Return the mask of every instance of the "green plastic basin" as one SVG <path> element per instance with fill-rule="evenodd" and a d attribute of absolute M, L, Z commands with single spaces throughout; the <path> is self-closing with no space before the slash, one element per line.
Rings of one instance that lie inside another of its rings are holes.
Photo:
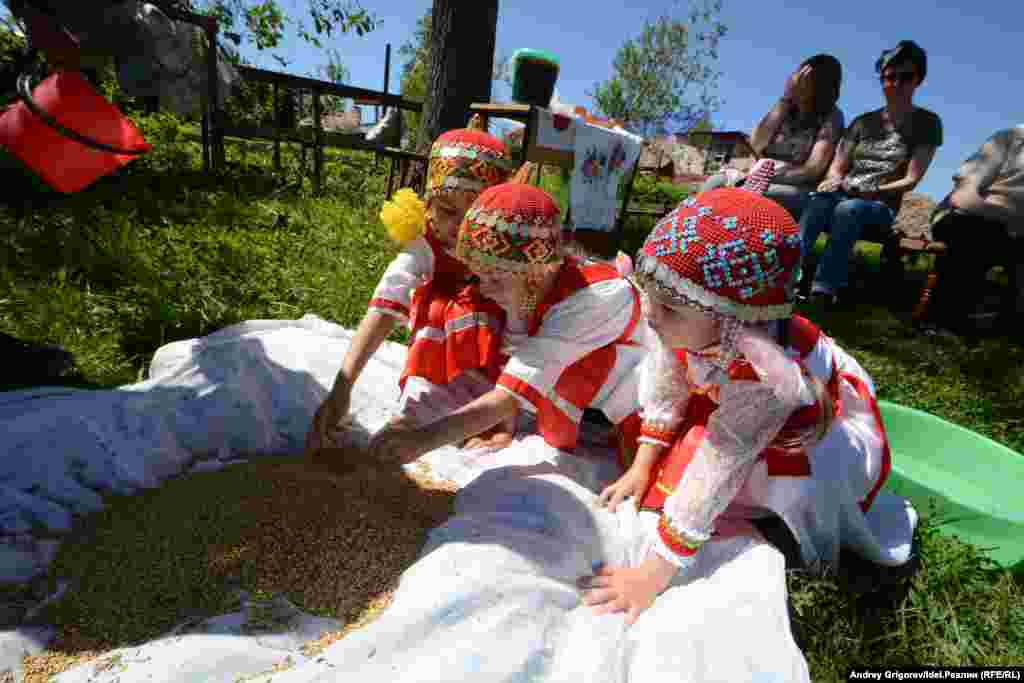
<path fill-rule="evenodd" d="M 878 401 L 892 451 L 893 467 L 885 489 L 910 500 L 919 512 L 928 512 L 930 500 L 943 521 L 940 531 L 986 550 L 995 561 L 1006 567 L 1024 566 L 1024 456 L 981 435 L 928 413 L 885 401 Z"/>

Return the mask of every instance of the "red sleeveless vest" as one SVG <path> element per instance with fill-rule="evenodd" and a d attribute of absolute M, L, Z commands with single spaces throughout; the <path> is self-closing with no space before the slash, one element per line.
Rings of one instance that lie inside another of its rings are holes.
<path fill-rule="evenodd" d="M 437 385 L 446 385 L 466 370 L 477 369 L 496 381 L 505 360 L 499 355 L 506 314 L 497 304 L 481 294 L 477 285 L 470 281 L 471 274 L 462 263 L 445 252 L 438 241 L 427 231 L 425 237 L 433 252 L 435 267 L 432 279 L 414 290 L 409 314 L 412 339 L 405 366 L 399 382 L 402 387 L 409 376 L 420 376 Z"/>
<path fill-rule="evenodd" d="M 859 396 L 872 406 L 883 445 L 883 463 L 880 477 L 860 507 L 866 511 L 882 486 L 891 468 L 891 458 L 888 444 L 877 405 L 868 388 L 860 378 L 848 373 L 841 373 L 833 361 L 830 376 L 818 378 L 825 386 L 827 396 L 814 405 L 803 407 L 793 413 L 776 438 L 759 456 L 765 461 L 768 476 L 810 477 L 811 467 L 807 452 L 803 447 L 792 445 L 799 435 L 820 424 L 822 420 L 836 417 L 843 412 L 839 394 L 839 383 L 841 378 L 851 383 Z M 665 501 L 674 491 L 705 436 L 707 421 L 719 405 L 706 394 L 695 394 L 690 397 L 680 431 L 673 445 L 664 452 L 657 466 L 657 473 L 640 504 L 641 509 L 661 510 Z M 787 348 L 801 365 L 805 373 L 810 374 L 803 361 L 815 348 L 822 334 L 814 324 L 800 316 L 793 315 L 788 322 Z M 748 362 L 741 360 L 733 363 L 729 370 L 730 379 L 759 381 L 759 377 Z M 823 411 L 831 411 L 831 415 L 823 415 Z"/>
<path fill-rule="evenodd" d="M 529 384 L 508 375 L 503 375 L 498 379 L 499 384 L 524 397 L 537 408 L 538 428 L 546 443 L 558 449 L 571 452 L 576 446 L 583 412 L 593 402 L 615 367 L 617 346 L 627 344 L 641 317 L 640 299 L 634 290 L 632 316 L 623 334 L 612 343 L 596 350 L 566 368 L 559 377 L 551 394 L 544 397 Z M 566 261 L 551 290 L 535 311 L 528 332 L 531 337 L 537 334 L 548 311 L 577 292 L 597 283 L 621 278 L 613 266 L 603 263 L 582 263 L 570 257 Z"/>

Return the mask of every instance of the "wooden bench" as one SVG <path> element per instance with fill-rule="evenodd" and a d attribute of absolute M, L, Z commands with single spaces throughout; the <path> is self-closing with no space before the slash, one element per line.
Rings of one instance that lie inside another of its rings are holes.
<path fill-rule="evenodd" d="M 304 156 L 306 149 L 312 149 L 314 156 L 313 190 L 319 194 L 322 188 L 323 148 L 328 147 L 373 152 L 390 160 L 387 195 L 391 195 L 393 178 L 398 177 L 400 187 L 405 177 L 404 170 L 396 176 L 396 170 L 407 168 L 412 160 L 426 162 L 427 156 L 412 151 L 376 144 L 366 140 L 364 133 L 348 133 L 323 130 L 322 123 L 323 114 L 321 96 L 328 95 L 375 103 L 405 111 L 422 112 L 422 103 L 393 94 L 241 65 L 238 70 L 244 80 L 272 84 L 273 90 L 274 125 L 252 125 L 223 121 L 223 112 L 215 114 L 215 149 L 219 149 L 218 164 L 223 164 L 223 137 L 270 140 L 274 143 L 274 163 L 276 171 L 281 169 L 280 142 L 293 142 L 302 145 Z M 311 92 L 313 96 L 313 120 L 310 126 L 289 127 L 281 125 L 281 88 Z"/>

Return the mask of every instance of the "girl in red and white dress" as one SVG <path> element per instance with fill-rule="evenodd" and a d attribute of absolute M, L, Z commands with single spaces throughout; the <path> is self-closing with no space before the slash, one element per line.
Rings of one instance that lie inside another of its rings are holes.
<path fill-rule="evenodd" d="M 485 190 L 469 210 L 459 230 L 457 256 L 479 280 L 481 293 L 495 302 L 504 312 L 505 322 L 501 351 L 505 363 L 494 387 L 435 422 L 413 429 L 396 424 L 375 435 L 370 448 L 378 458 L 407 462 L 443 445 L 458 443 L 484 431 L 503 420 L 515 419 L 522 408 L 536 415 L 538 431 L 549 446 L 570 453 L 577 444 L 583 412 L 588 408 L 600 409 L 616 428 L 621 456 L 637 438 L 639 430 L 635 369 L 645 353 L 639 292 L 610 264 L 574 258 L 564 253 L 559 207 L 547 193 L 529 184 L 512 182 Z"/>
<path fill-rule="evenodd" d="M 445 132 L 433 143 L 429 157 L 424 206 L 410 190 L 400 190 L 394 203 L 386 204 L 381 214 L 390 235 L 404 247 L 389 265 L 374 292 L 330 392 L 318 410 L 307 438 L 307 452 L 313 454 L 334 444 L 332 434 L 348 413 L 353 385 L 371 357 L 398 323 L 408 324 L 412 339 L 400 382 L 402 393 L 398 414 L 400 420 L 416 412 L 408 397 L 429 395 L 432 388 L 445 387 L 474 395 L 493 387 L 501 366 L 500 341 L 505 314 L 498 306 L 481 295 L 465 266 L 454 256 L 456 233 L 466 211 L 482 190 L 508 180 L 511 168 L 503 143 L 484 131 L 476 116 L 466 128 Z M 510 441 L 513 424 L 505 422 L 492 436 L 498 443 Z"/>
<path fill-rule="evenodd" d="M 639 544 L 627 567 L 606 567 L 584 581 L 584 602 L 603 612 L 626 611 L 629 624 L 700 557 L 702 545 L 740 534 L 761 537 L 748 520 L 775 515 L 782 519 L 797 541 L 805 566 L 816 568 L 837 564 L 841 546 L 850 548 L 868 560 L 888 566 L 907 562 L 917 513 L 903 500 L 880 491 L 891 468 L 890 452 L 870 377 L 855 360 L 809 321 L 791 313 L 800 257 L 800 231 L 785 209 L 752 191 L 719 188 L 689 199 L 657 224 L 637 256 L 636 277 L 643 290 L 647 321 L 654 333 L 650 353 L 640 368 L 641 444 L 627 473 L 603 491 L 598 501 L 614 510 L 627 497 L 638 504 Z"/>

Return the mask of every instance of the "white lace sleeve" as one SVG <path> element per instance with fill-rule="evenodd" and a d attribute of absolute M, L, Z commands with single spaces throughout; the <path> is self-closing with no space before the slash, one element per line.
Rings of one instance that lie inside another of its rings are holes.
<path fill-rule="evenodd" d="M 678 429 L 687 405 L 689 394 L 689 387 L 683 366 L 671 351 L 667 348 L 651 333 L 647 354 L 639 367 L 640 377 L 638 393 L 641 411 L 642 427 L 640 441 L 667 446 L 671 445 L 672 436 Z"/>
<path fill-rule="evenodd" d="M 760 338 L 742 340 L 738 343 L 745 357 L 762 380 L 730 380 L 721 386 L 719 406 L 708 420 L 705 436 L 675 491 L 666 500 L 658 539 L 654 545 L 656 552 L 676 564 L 680 564 L 712 535 L 715 520 L 733 500 L 756 463 L 759 455 L 777 435 L 791 415 L 799 406 L 813 399 L 797 363 L 785 357 L 781 348 L 769 341 Z"/>

